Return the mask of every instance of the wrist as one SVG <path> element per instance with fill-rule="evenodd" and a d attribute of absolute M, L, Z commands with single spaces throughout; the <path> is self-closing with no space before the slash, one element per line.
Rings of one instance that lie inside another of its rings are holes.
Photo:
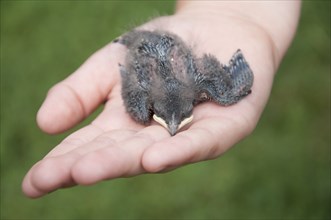
<path fill-rule="evenodd" d="M 246 14 L 241 12 L 245 12 L 245 10 L 249 10 L 248 5 L 244 3 L 231 2 L 221 1 L 196 1 L 178 0 L 176 6 L 176 14 L 179 15 L 191 15 L 195 16 L 200 15 L 216 15 L 220 17 L 224 16 L 225 15 L 231 14 L 234 16 L 242 16 Z"/>
<path fill-rule="evenodd" d="M 176 15 L 190 17 L 192 18 L 213 20 L 214 28 L 223 28 L 224 25 L 234 27 L 233 25 L 239 24 L 243 28 L 247 27 L 252 29 L 255 33 L 259 32 L 261 36 L 268 38 L 268 42 L 271 43 L 274 50 L 274 54 L 277 66 L 284 55 L 292 40 L 295 33 L 300 13 L 300 1 L 270 2 L 259 1 L 255 2 L 247 1 L 196 1 L 178 0 L 176 7 Z"/>

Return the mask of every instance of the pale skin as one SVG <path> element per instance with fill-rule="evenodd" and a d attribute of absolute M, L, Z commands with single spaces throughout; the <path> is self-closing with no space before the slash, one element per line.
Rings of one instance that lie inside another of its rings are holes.
<path fill-rule="evenodd" d="M 28 171 L 22 183 L 22 188 L 25 195 L 32 198 L 40 197 L 58 189 L 76 185 L 88 185 L 121 177 L 128 177 L 146 173 L 165 172 L 187 164 L 217 158 L 253 131 L 268 100 L 275 73 L 295 33 L 300 11 L 300 1 L 254 1 L 233 2 L 213 1 L 179 1 L 174 15 L 154 19 L 140 27 L 148 30 L 159 28 L 172 32 L 182 37 L 185 42 L 192 46 L 197 54 L 208 53 L 215 55 L 222 63 L 227 63 L 235 51 L 240 48 L 254 73 L 254 82 L 251 94 L 233 106 L 223 107 L 210 102 L 201 104 L 194 108 L 194 121 L 182 131 L 171 137 L 166 129 L 154 122 L 149 126 L 142 126 L 133 121 L 125 111 L 121 97 L 121 84 L 118 63 L 123 63 L 126 48 L 119 44 L 111 43 L 95 53 L 74 73 L 51 88 L 37 115 L 37 123 L 44 132 L 54 134 L 62 132 L 74 126 L 88 116 L 100 105 L 104 104 L 104 109 L 91 124 L 71 134 Z"/>

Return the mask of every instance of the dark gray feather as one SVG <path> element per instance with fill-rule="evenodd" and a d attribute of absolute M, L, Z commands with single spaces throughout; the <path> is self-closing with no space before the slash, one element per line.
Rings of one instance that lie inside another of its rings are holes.
<path fill-rule="evenodd" d="M 144 124 L 148 124 L 153 113 L 160 117 L 168 124 L 175 128 L 172 134 L 176 133 L 176 127 L 186 118 L 192 115 L 192 106 L 204 101 L 211 100 L 221 105 L 230 105 L 235 103 L 250 93 L 253 82 L 253 74 L 240 49 L 234 54 L 228 65 L 223 65 L 212 55 L 203 54 L 202 58 L 197 58 L 189 47 L 177 36 L 168 32 L 160 31 L 147 31 L 133 30 L 114 41 L 122 44 L 126 46 L 128 50 L 125 63 L 119 66 L 122 78 L 122 95 L 126 109 L 131 116 L 137 121 Z"/>

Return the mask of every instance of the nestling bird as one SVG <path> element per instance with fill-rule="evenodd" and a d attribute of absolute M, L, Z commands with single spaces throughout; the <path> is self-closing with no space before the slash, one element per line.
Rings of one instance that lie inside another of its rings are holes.
<path fill-rule="evenodd" d="M 215 102 L 223 106 L 227 106 L 236 103 L 244 97 L 251 93 L 251 89 L 253 82 L 253 74 L 241 51 L 238 49 L 230 60 L 229 65 L 222 65 L 213 55 L 205 54 L 201 57 L 196 57 L 190 48 L 183 42 L 179 36 L 165 31 L 154 31 L 132 30 L 113 42 L 118 42 L 126 46 L 128 50 L 124 64 L 119 64 L 122 81 L 122 97 L 127 111 L 135 121 L 144 124 L 149 124 L 152 118 L 166 128 L 171 135 L 175 135 L 182 127 L 192 121 L 193 117 L 192 112 L 194 106 L 202 102 L 210 100 Z"/>

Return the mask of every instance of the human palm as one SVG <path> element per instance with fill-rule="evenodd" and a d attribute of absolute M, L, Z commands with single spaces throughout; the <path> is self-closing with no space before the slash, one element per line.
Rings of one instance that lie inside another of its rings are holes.
<path fill-rule="evenodd" d="M 56 189 L 81 184 L 85 185 L 120 177 L 127 177 L 145 173 L 169 171 L 185 164 L 216 158 L 251 132 L 254 128 L 258 120 L 268 98 L 272 83 L 275 67 L 272 56 L 272 48 L 265 33 L 255 25 L 236 18 L 223 16 L 222 23 L 210 16 L 194 18 L 183 15 L 174 15 L 153 20 L 142 26 L 143 29 L 153 30 L 157 27 L 174 33 L 182 37 L 185 42 L 192 47 L 197 54 L 208 53 L 215 55 L 223 63 L 227 63 L 231 56 L 238 48 L 242 50 L 254 73 L 254 83 L 251 94 L 233 106 L 223 107 L 211 102 L 204 103 L 195 107 L 193 112 L 194 118 L 193 122 L 184 130 L 171 137 L 166 129 L 154 122 L 149 126 L 144 126 L 136 123 L 126 112 L 121 97 L 121 84 L 118 64 L 123 62 L 126 50 L 122 44 L 111 43 L 95 53 L 74 73 L 51 89 L 37 116 L 38 124 L 42 130 L 48 133 L 57 133 L 67 130 L 85 118 L 99 106 L 104 103 L 104 109 L 92 123 L 70 135 L 57 146 L 44 158 L 31 168 L 23 182 L 23 192 L 30 197 L 39 197 Z"/>

